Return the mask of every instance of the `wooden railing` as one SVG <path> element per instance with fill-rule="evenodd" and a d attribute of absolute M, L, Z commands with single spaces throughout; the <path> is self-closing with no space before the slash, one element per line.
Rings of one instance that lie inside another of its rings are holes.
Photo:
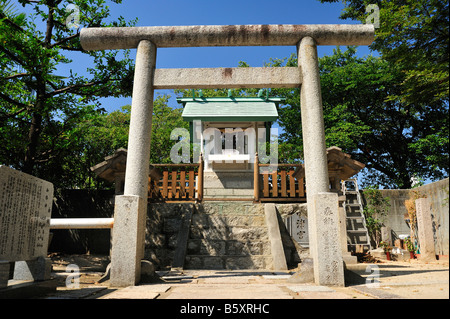
<path fill-rule="evenodd" d="M 201 201 L 203 196 L 203 160 L 199 163 L 193 164 L 151 164 L 154 168 L 153 174 L 151 173 L 149 177 L 148 196 L 149 201 Z"/>
<path fill-rule="evenodd" d="M 258 163 L 258 175 L 255 168 L 254 182 L 255 184 L 255 201 L 302 201 L 306 202 L 305 186 L 303 178 L 297 179 L 293 176 L 296 169 L 302 166 L 302 164 L 262 164 Z M 264 168 L 262 167 L 272 168 L 272 172 L 268 171 L 268 172 L 261 173 L 259 168 Z M 263 185 L 256 185 L 260 183 Z"/>
<path fill-rule="evenodd" d="M 153 168 L 149 176 L 148 197 L 149 201 L 156 202 L 192 201 L 199 202 L 203 201 L 203 159 L 200 157 L 200 162 L 196 164 L 152 164 Z M 258 163 L 257 154 L 255 159 L 254 182 L 254 202 L 273 201 L 296 202 L 306 202 L 304 178 L 296 179 L 293 172 L 303 164 L 264 164 Z M 270 167 L 274 172 L 265 173 L 261 172 Z"/>

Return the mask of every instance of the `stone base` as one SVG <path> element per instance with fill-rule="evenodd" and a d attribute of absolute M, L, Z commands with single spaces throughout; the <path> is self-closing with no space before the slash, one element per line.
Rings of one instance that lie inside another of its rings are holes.
<path fill-rule="evenodd" d="M 393 261 L 407 261 L 411 258 L 410 257 L 409 251 L 401 249 L 400 248 L 400 252 L 391 252 L 390 254 L 392 262 Z M 373 249 L 369 251 L 369 254 L 376 258 L 383 260 L 387 260 L 387 258 L 386 254 L 382 248 L 377 248 L 379 249 Z"/>
<path fill-rule="evenodd" d="M 314 281 L 314 272 L 313 259 L 309 258 L 305 258 L 299 266 L 299 271 L 298 271 L 291 276 L 287 281 L 291 283 L 313 283 Z"/>
<path fill-rule="evenodd" d="M 204 198 L 249 198 L 249 200 L 253 199 L 254 194 L 253 183 L 253 172 L 244 171 L 242 172 L 204 172 Z"/>
<path fill-rule="evenodd" d="M 49 280 L 50 278 L 52 262 L 50 258 L 39 257 L 35 260 L 29 261 L 16 261 L 14 268 L 14 280 L 29 280 L 40 281 Z"/>
<path fill-rule="evenodd" d="M 115 197 L 114 225 L 112 239 L 111 259 L 110 282 L 111 286 L 117 287 L 132 286 L 139 282 L 141 274 L 141 261 L 144 256 L 144 245 L 146 218 L 146 200 L 137 196 L 122 196 Z"/>
<path fill-rule="evenodd" d="M 358 263 L 357 260 L 357 256 L 353 256 L 349 253 L 343 253 L 343 256 L 342 256 L 344 264 L 347 265 L 353 265 Z"/>

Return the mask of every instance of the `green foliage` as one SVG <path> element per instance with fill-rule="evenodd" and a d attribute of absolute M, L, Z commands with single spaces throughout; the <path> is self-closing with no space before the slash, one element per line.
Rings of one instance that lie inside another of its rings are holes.
<path fill-rule="evenodd" d="M 404 101 L 430 103 L 444 99 L 448 100 L 449 88 L 448 66 L 449 60 L 448 46 L 449 42 L 449 3 L 445 0 L 375 0 L 343 0 L 345 7 L 341 15 L 341 19 L 349 19 L 358 20 L 365 24 L 367 16 L 371 13 L 366 11 L 367 5 L 376 4 L 380 11 L 380 22 L 379 27 L 376 31 L 376 39 L 370 48 L 380 52 L 386 60 L 392 63 L 400 64 L 406 75 L 405 81 L 401 84 L 404 89 L 401 97 Z M 336 2 L 336 0 L 318 0 L 322 2 Z"/>
<path fill-rule="evenodd" d="M 104 0 L 50 1 L 28 1 L 20 0 L 21 5 L 32 8 L 33 13 L 28 16 L 22 13 L 18 14 L 19 8 L 12 6 L 10 2 L 0 6 L 0 142 L 2 146 L 0 153 L 0 162 L 4 164 L 53 182 L 56 186 L 70 184 L 80 167 L 73 166 L 74 160 L 65 162 L 72 156 L 78 156 L 75 151 L 79 148 L 79 139 L 77 127 L 101 111 L 98 98 L 109 96 L 131 96 L 133 64 L 125 50 L 119 58 L 118 51 L 100 51 L 86 52 L 82 50 L 79 40 L 80 28 L 71 28 L 65 23 L 71 12 L 65 10 L 70 3 L 79 7 L 79 27 L 110 26 L 127 26 L 134 25 L 134 21 L 127 24 L 122 17 L 114 22 L 105 22 L 109 16 L 109 9 Z M 83 59 L 84 63 L 72 64 L 72 58 Z M 59 70 L 64 66 L 72 69 L 63 74 Z M 77 70 L 84 73 L 87 67 L 87 75 L 83 76 L 76 74 Z M 114 0 L 115 4 L 121 0 Z"/>
<path fill-rule="evenodd" d="M 415 246 L 412 241 L 410 237 L 409 237 L 405 239 L 405 243 L 408 251 L 413 252 L 416 250 L 415 247 Z"/>
<path fill-rule="evenodd" d="M 356 48 L 350 46 L 344 52 L 338 47 L 331 56 L 325 56 L 319 59 L 326 139 L 326 146 L 338 146 L 345 152 L 351 154 L 353 158 L 366 164 L 364 184 L 377 183 L 387 188 L 410 188 L 412 176 L 422 179 L 438 179 L 448 176 L 448 108 L 443 103 L 441 107 L 431 108 L 423 105 L 411 104 L 394 99 L 393 96 L 400 95 L 405 75 L 403 71 L 382 58 L 370 56 L 360 58 L 356 56 Z M 302 141 L 300 99 L 298 90 L 271 90 L 271 94 L 283 95 L 287 97 L 286 103 L 279 108 L 280 117 L 279 121 L 284 130 L 281 136 L 282 142 L 293 145 L 292 152 L 302 157 Z M 292 56 L 286 65 L 295 66 L 297 61 Z"/>
<path fill-rule="evenodd" d="M 448 1 L 444 0 L 394 0 L 343 0 L 345 7 L 341 15 L 341 19 L 354 19 L 366 24 L 366 19 L 371 12 L 365 12 L 368 5 L 374 4 L 378 6 L 380 14 L 379 27 L 375 31 L 375 40 L 370 48 L 379 52 L 391 70 L 386 76 L 396 75 L 392 80 L 385 82 L 382 88 L 382 99 L 387 107 L 385 113 L 395 112 L 397 125 L 393 128 L 405 138 L 398 140 L 399 134 L 394 134 L 391 139 L 394 143 L 385 143 L 398 145 L 398 150 L 395 154 L 391 152 L 384 153 L 398 163 L 390 168 L 369 164 L 369 168 L 376 169 L 375 174 L 368 173 L 369 182 L 378 181 L 389 187 L 409 188 L 411 177 L 436 180 L 447 177 L 449 172 L 449 157 L 448 153 L 449 133 L 448 113 L 449 101 L 449 26 Z M 339 0 L 318 0 L 322 2 L 336 2 Z M 378 152 L 373 154 L 378 157 L 386 155 Z M 364 105 L 364 100 L 360 99 L 360 105 Z M 381 177 L 376 171 L 383 172 Z M 370 156 L 367 151 L 365 157 Z"/>
<path fill-rule="evenodd" d="M 71 132 L 72 140 L 71 152 L 64 159 L 64 172 L 60 172 L 65 174 L 72 173 L 65 180 L 69 183 L 66 187 L 93 188 L 106 188 L 112 186 L 97 178 L 90 168 L 103 161 L 105 157 L 113 154 L 117 149 L 122 148 L 127 149 L 131 109 L 131 105 L 127 105 L 118 110 L 108 113 L 93 113 L 81 123 Z M 170 140 L 170 133 L 175 127 L 188 128 L 187 122 L 184 122 L 181 117 L 181 109 L 173 109 L 168 106 L 169 95 L 158 95 L 154 100 L 150 159 L 150 163 L 171 163 L 170 156 L 170 147 L 176 143 Z"/>
<path fill-rule="evenodd" d="M 172 163 L 170 156 L 171 147 L 177 142 L 170 139 L 170 136 L 173 129 L 178 128 L 182 128 L 189 129 L 189 124 L 181 118 L 183 108 L 172 108 L 168 106 L 168 103 L 170 96 L 166 95 L 162 95 L 157 97 L 154 102 L 153 111 L 151 144 L 150 161 L 152 163 Z"/>
<path fill-rule="evenodd" d="M 384 218 L 387 214 L 390 207 L 390 201 L 389 197 L 384 197 L 381 192 L 378 188 L 378 186 L 369 186 L 364 189 L 363 194 L 366 201 L 366 204 L 363 211 L 365 217 L 366 223 L 367 228 L 372 241 L 378 246 L 380 242 L 381 236 L 381 228 L 383 225 Z"/>

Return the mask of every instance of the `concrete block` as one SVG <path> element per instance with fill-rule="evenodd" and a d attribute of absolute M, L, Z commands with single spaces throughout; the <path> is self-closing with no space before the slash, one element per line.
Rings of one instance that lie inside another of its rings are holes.
<path fill-rule="evenodd" d="M 52 263 L 50 258 L 39 257 L 37 259 L 29 261 L 19 261 L 15 262 L 14 271 L 14 275 L 13 279 L 18 280 L 29 280 L 42 281 L 50 279 L 51 269 Z"/>

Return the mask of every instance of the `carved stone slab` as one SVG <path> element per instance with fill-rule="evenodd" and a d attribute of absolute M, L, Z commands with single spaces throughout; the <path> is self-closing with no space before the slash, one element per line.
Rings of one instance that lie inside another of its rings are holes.
<path fill-rule="evenodd" d="M 48 245 L 51 213 L 54 187 L 52 183 L 43 180 L 10 168 L 5 166 L 0 166 L 0 260 L 15 261 L 24 261 L 33 259 L 39 257 L 46 257 Z"/>

